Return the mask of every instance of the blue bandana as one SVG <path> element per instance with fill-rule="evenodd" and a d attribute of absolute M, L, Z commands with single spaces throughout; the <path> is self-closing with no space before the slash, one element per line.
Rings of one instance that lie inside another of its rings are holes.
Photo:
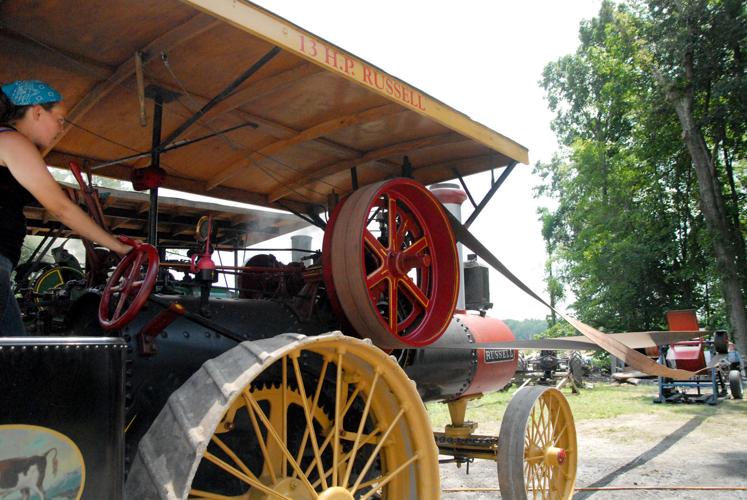
<path fill-rule="evenodd" d="M 14 106 L 24 106 L 58 102 L 62 100 L 62 95 L 45 82 L 37 80 L 18 80 L 8 84 L 2 85 L 2 91 L 9 99 Z"/>

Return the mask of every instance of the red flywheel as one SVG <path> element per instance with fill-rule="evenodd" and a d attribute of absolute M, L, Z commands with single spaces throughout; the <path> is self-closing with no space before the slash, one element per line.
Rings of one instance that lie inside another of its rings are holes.
<path fill-rule="evenodd" d="M 423 185 L 409 179 L 395 179 L 370 185 L 351 194 L 336 211 L 325 233 L 325 273 L 328 289 L 333 291 L 333 304 L 337 300 L 346 318 L 360 336 L 372 339 L 376 345 L 386 348 L 403 348 L 429 345 L 440 337 L 448 326 L 455 309 L 458 290 L 458 257 L 454 236 L 442 205 Z"/>

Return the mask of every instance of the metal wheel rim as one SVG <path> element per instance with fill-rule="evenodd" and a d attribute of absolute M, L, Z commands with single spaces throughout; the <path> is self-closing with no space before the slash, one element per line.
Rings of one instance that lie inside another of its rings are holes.
<path fill-rule="evenodd" d="M 331 237 L 331 265 L 334 290 L 347 319 L 360 336 L 372 339 L 378 346 L 388 348 L 403 348 L 429 345 L 440 337 L 448 326 L 456 306 L 458 287 L 458 259 L 454 236 L 442 206 L 425 187 L 410 179 L 396 179 L 371 185 L 354 192 L 345 202 L 336 217 Z M 369 224 L 378 207 L 385 215 L 383 223 L 390 235 L 385 246 L 369 229 Z M 374 261 L 372 269 L 366 269 Z"/>
<path fill-rule="evenodd" d="M 381 490 L 386 498 L 436 498 L 439 494 L 437 454 L 427 415 L 414 387 L 394 361 L 369 343 L 337 334 L 309 338 L 288 334 L 263 341 L 246 342 L 209 362 L 174 394 L 141 443 L 127 483 L 128 497 L 155 498 L 154 489 L 163 498 L 336 498 L 341 491 L 351 491 L 351 498 L 372 498 Z M 327 379 L 321 374 L 322 386 L 301 384 L 284 392 L 284 386 L 260 389 L 265 395 L 250 390 L 252 381 L 271 368 L 284 374 L 280 379 L 290 381 L 303 367 L 304 352 L 321 356 L 335 383 L 334 407 L 329 412 L 311 404 L 300 422 L 287 422 L 286 428 L 271 410 L 267 415 L 256 397 L 281 401 L 283 397 L 313 403 Z M 218 438 L 223 441 L 225 418 L 233 409 L 239 412 L 251 407 L 260 432 L 267 439 L 256 450 L 224 450 L 223 457 L 212 453 Z M 239 478 L 247 485 L 247 490 L 231 496 L 192 489 L 192 481 L 205 460 L 225 472 L 228 477 Z M 245 358 L 249 350 L 264 353 L 265 359 L 234 379 L 222 372 L 234 370 L 237 356 Z M 343 412 L 350 401 L 362 397 L 368 412 L 353 429 Z M 222 388 L 231 387 L 231 396 L 219 404 L 204 393 L 198 397 L 193 394 L 196 388 L 205 389 L 223 379 Z M 313 458 L 304 464 L 283 440 L 297 432 L 296 425 L 302 425 L 301 432 L 307 436 L 305 447 L 294 451 Z M 198 399 L 205 408 L 205 414 L 200 414 L 200 408 L 191 408 L 189 414 L 195 418 L 195 425 L 188 425 L 174 408 Z M 239 463 L 247 451 L 266 457 L 261 472 Z M 380 472 L 373 478 L 362 471 L 356 476 L 352 469 L 368 462 L 379 464 Z M 309 417 L 313 421 L 330 421 L 324 435 L 308 431 Z M 179 427 L 184 434 L 186 449 L 174 444 L 173 427 Z M 374 424 L 375 433 L 366 433 L 362 422 Z M 352 459 L 366 448 L 376 457 L 364 456 Z M 295 481 L 294 492 L 289 491 L 291 477 Z M 197 427 L 201 436 L 197 443 L 194 439 Z M 327 463 L 337 463 L 338 467 L 324 468 Z M 163 433 L 169 434 L 169 442 L 163 442 Z M 165 484 L 175 489 L 167 492 Z M 267 461 L 276 465 L 266 468 Z M 273 431 L 265 431 L 269 423 Z"/>
<path fill-rule="evenodd" d="M 501 425 L 497 458 L 499 482 L 502 497 L 509 499 L 566 499 L 572 497 L 575 483 L 577 460 L 577 448 L 575 426 L 570 407 L 561 392 L 553 388 L 531 387 L 519 390 L 510 402 Z M 561 464 L 557 463 L 557 449 L 563 450 L 565 456 Z"/>

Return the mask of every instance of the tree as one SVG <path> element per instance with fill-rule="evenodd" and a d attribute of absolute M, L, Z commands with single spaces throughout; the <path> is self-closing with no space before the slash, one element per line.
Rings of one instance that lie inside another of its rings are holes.
<path fill-rule="evenodd" d="M 667 102 L 675 110 L 682 132 L 682 139 L 692 162 L 698 181 L 700 207 L 708 229 L 731 325 L 739 348 L 747 353 L 747 312 L 745 308 L 744 293 L 747 282 L 747 260 L 743 233 L 739 222 L 740 198 L 734 177 L 733 160 L 744 154 L 747 111 L 747 79 L 745 75 L 744 46 L 747 36 L 747 18 L 742 0 L 691 0 L 687 1 L 665 0 L 652 0 L 638 6 L 638 17 L 620 17 L 618 27 L 637 50 L 634 60 L 638 66 L 652 75 Z M 724 196 L 722 178 L 727 179 L 732 196 L 728 199 Z M 723 160 L 717 161 L 719 149 Z"/>
<path fill-rule="evenodd" d="M 543 223 L 542 234 L 545 241 L 548 258 L 545 267 L 545 280 L 547 284 L 547 290 L 549 294 L 551 310 L 547 322 L 549 326 L 553 326 L 557 323 L 557 319 L 555 310 L 559 301 L 563 299 L 565 295 L 562 282 L 555 275 L 553 269 L 556 265 L 555 259 L 557 242 L 557 234 L 559 223 L 559 219 L 546 208 L 542 208 L 537 211 Z"/>
<path fill-rule="evenodd" d="M 560 205 L 551 215 L 555 222 L 553 257 L 562 266 L 553 276 L 571 288 L 576 298 L 573 306 L 582 320 L 600 325 L 610 330 L 661 328 L 665 309 L 697 306 L 708 313 L 719 309 L 713 304 L 721 298 L 712 289 L 714 267 L 709 264 L 705 219 L 697 206 L 697 179 L 681 137 L 681 128 L 676 114 L 662 97 L 656 78 L 639 64 L 641 44 L 632 39 L 630 26 L 640 29 L 642 6 L 632 3 L 618 5 L 604 1 L 597 17 L 581 24 L 579 50 L 546 66 L 542 81 L 551 108 L 557 115 L 552 125 L 564 149 L 550 164 L 538 164 L 536 170 L 546 180 L 537 193 L 557 196 Z"/>

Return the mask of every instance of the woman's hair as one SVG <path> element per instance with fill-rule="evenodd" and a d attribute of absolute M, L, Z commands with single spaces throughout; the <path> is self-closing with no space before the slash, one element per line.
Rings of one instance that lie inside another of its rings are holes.
<path fill-rule="evenodd" d="M 1 89 L 0 91 L 0 124 L 12 125 L 14 123 L 22 119 L 26 113 L 33 105 L 29 105 L 19 106 L 12 104 L 10 100 Z M 58 102 L 47 102 L 49 103 L 38 104 L 48 111 L 52 109 Z"/>

